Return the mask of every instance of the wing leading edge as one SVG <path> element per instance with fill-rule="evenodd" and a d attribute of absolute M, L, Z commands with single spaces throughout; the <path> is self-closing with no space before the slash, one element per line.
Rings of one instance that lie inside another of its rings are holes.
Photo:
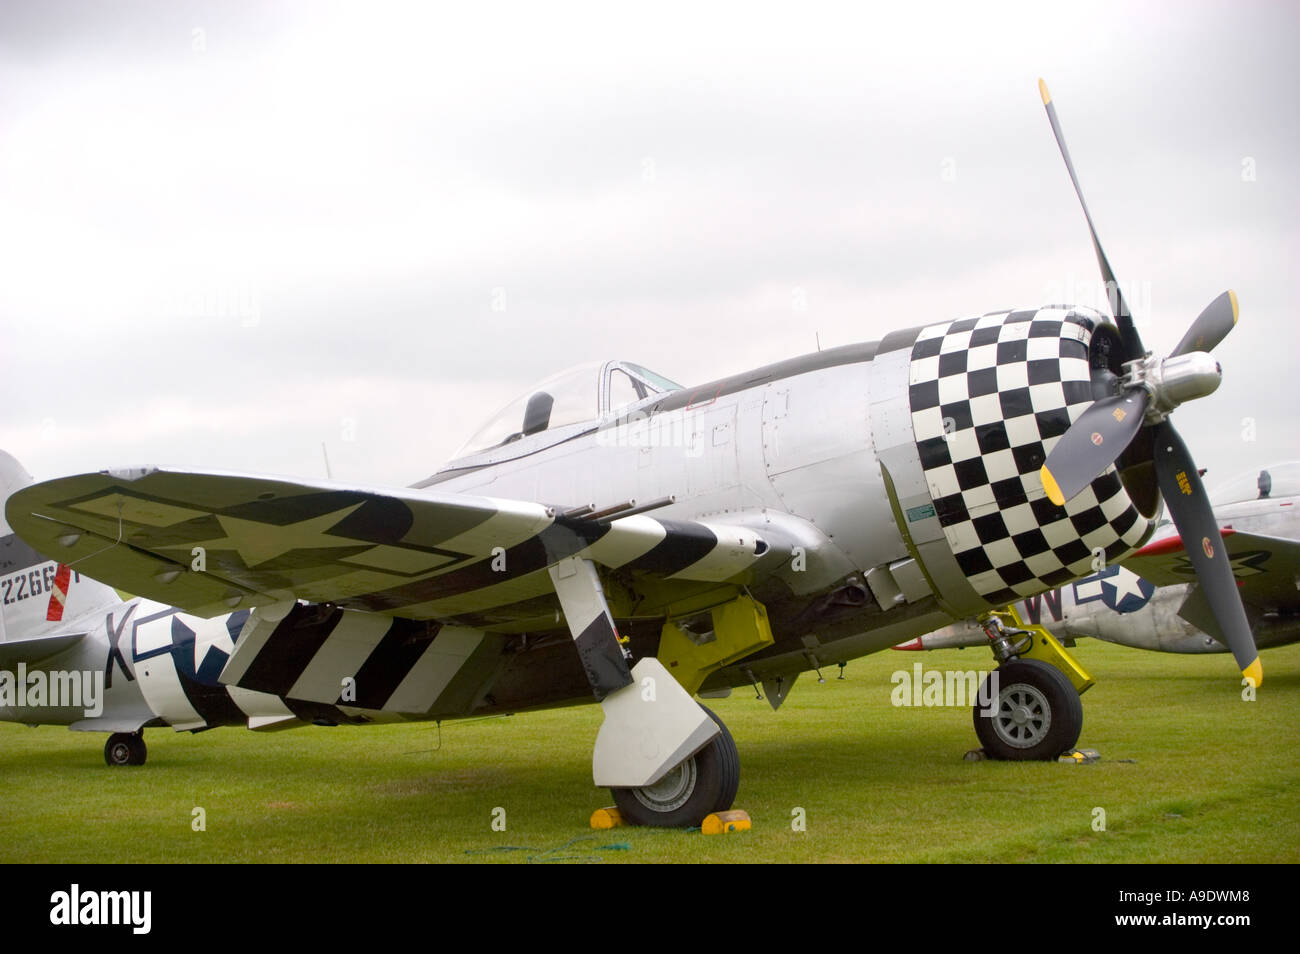
<path fill-rule="evenodd" d="M 78 475 L 31 485 L 10 497 L 5 513 L 11 526 L 35 548 L 113 586 L 205 617 L 294 598 L 413 619 L 438 619 L 518 602 L 553 592 L 546 568 L 574 554 L 611 569 L 627 569 L 666 579 L 719 582 L 732 579 L 789 548 L 749 528 L 637 515 L 609 521 L 566 517 L 540 503 L 423 490 L 363 487 L 330 481 L 308 482 L 261 476 L 146 469 Z"/>

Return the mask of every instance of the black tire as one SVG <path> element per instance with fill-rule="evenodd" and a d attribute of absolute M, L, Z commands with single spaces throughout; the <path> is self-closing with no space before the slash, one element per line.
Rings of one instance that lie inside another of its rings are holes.
<path fill-rule="evenodd" d="M 994 715 L 983 715 L 981 704 L 977 701 L 973 709 L 975 731 L 987 756 L 999 760 L 1053 760 L 1076 745 L 1082 728 L 1083 712 L 1079 694 L 1064 673 L 1049 664 L 1033 659 L 1017 659 L 1003 665 L 996 670 L 999 690 Z M 989 698 L 989 689 L 982 688 L 980 697 Z"/>
<path fill-rule="evenodd" d="M 655 785 L 644 788 L 610 788 L 612 795 L 623 818 L 632 824 L 657 827 L 692 827 L 700 825 L 706 815 L 730 809 L 739 787 L 739 756 L 732 736 L 718 716 L 706 707 L 702 707 L 720 728 L 720 732 L 707 746 L 672 770 Z"/>
<path fill-rule="evenodd" d="M 732 806 L 738 792 L 740 777 L 739 755 L 734 740 L 727 727 L 713 711 L 702 706 L 718 726 L 721 734 L 713 741 L 718 744 L 722 762 L 722 773 L 725 784 L 721 788 L 712 811 L 717 812 L 728 811 Z"/>
<path fill-rule="evenodd" d="M 147 749 L 142 734 L 138 733 L 112 733 L 105 744 L 104 753 L 105 761 L 110 766 L 135 766 L 144 764 L 147 757 Z"/>

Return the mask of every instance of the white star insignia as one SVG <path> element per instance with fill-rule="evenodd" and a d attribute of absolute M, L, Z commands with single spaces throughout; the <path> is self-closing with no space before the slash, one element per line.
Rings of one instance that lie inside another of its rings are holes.
<path fill-rule="evenodd" d="M 1141 588 L 1139 576 L 1121 566 L 1115 575 L 1107 583 L 1113 587 L 1115 592 L 1114 601 L 1115 605 L 1119 605 L 1127 596 L 1132 596 L 1139 600 L 1146 600 L 1146 595 Z"/>
<path fill-rule="evenodd" d="M 357 503 L 328 514 L 287 525 L 278 525 L 221 515 L 215 515 L 225 533 L 225 537 L 194 541 L 166 549 L 190 549 L 200 547 L 206 550 L 235 550 L 249 569 L 292 551 L 303 549 L 327 549 L 359 544 L 356 540 L 326 534 L 328 530 L 362 505 Z"/>

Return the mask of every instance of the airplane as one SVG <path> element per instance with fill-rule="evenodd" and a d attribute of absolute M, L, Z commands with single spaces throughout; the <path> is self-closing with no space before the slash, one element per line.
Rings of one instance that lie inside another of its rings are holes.
<path fill-rule="evenodd" d="M 1215 624 L 1198 598 L 1190 563 L 1176 529 L 1167 524 L 1158 528 L 1151 542 L 1123 561 L 1070 584 L 1021 600 L 1017 611 L 1030 623 L 1043 625 L 1066 645 L 1083 636 L 1146 650 L 1187 654 L 1229 652 L 1227 645 L 1215 633 Z M 1300 592 L 1294 583 L 1300 572 L 1300 462 L 1284 462 L 1240 477 L 1211 494 L 1215 515 L 1258 649 L 1290 644 L 1300 640 Z M 967 619 L 893 648 L 903 650 L 927 650 L 985 645 L 989 637 L 976 621 Z"/>
<path fill-rule="evenodd" d="M 879 651 L 967 616 L 978 617 L 1089 574 L 1097 554 L 1113 562 L 1142 548 L 1155 529 L 1162 497 L 1183 537 L 1205 542 L 1192 553 L 1196 575 L 1246 677 L 1258 686 L 1263 676 L 1241 605 L 1196 467 L 1168 417 L 1181 404 L 1215 391 L 1222 369 L 1208 353 L 1237 323 L 1236 294 L 1214 298 L 1166 359 L 1146 353 L 1094 228 L 1045 83 L 1040 96 L 1085 216 L 1114 313 L 1061 305 L 993 311 L 917 326 L 686 388 L 625 360 L 580 368 L 542 381 L 496 415 L 440 471 L 408 488 L 152 467 L 112 469 L 36 483 L 9 496 L 5 519 L 27 545 L 82 574 L 229 629 L 233 614 L 247 611 L 218 677 L 221 685 L 343 711 L 345 705 L 412 718 L 445 719 L 596 701 L 604 714 L 593 748 L 593 782 L 609 789 L 629 824 L 687 827 L 734 804 L 740 759 L 727 728 L 692 696 L 761 683 L 781 697 L 798 673 Z M 1001 687 L 998 705 L 976 720 L 977 735 L 1012 759 L 1054 759 L 1078 740 L 1087 675 L 1050 636 L 1020 650 L 1007 639 L 992 642 Z M 141 678 L 171 694 L 177 657 L 160 638 Z"/>

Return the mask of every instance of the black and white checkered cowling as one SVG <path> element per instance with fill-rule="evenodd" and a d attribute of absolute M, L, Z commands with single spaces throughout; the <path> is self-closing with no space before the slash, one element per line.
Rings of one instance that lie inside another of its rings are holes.
<path fill-rule="evenodd" d="M 1108 563 L 1138 548 L 1154 526 L 1138 512 L 1112 466 L 1062 508 L 1050 503 L 1041 484 L 1040 469 L 1056 441 L 1092 402 L 1088 355 L 1093 329 L 1104 319 L 1089 309 L 1050 306 L 1034 311 L 1000 312 L 927 327 L 920 332 L 911 352 L 909 393 L 912 422 L 929 491 L 952 553 L 976 592 L 994 606 L 1001 606 L 1091 573 L 1098 550 Z"/>

